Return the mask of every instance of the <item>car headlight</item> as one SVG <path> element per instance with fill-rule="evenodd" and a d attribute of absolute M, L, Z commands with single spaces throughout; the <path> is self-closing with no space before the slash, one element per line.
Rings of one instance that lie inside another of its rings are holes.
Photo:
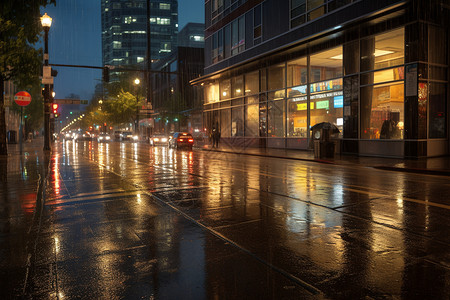
<path fill-rule="evenodd" d="M 163 142 L 167 142 L 167 138 L 162 138 L 161 141 Z"/>
<path fill-rule="evenodd" d="M 108 136 L 107 135 L 106 140 L 110 140 L 110 137 Z"/>
<path fill-rule="evenodd" d="M 104 137 L 99 137 L 99 140 L 102 140 L 103 138 Z"/>
<path fill-rule="evenodd" d="M 154 141 L 157 142 L 159 141 L 159 138 L 154 138 Z"/>
<path fill-rule="evenodd" d="M 138 140 L 138 136 L 133 136 L 133 138 L 132 136 L 133 140 Z"/>

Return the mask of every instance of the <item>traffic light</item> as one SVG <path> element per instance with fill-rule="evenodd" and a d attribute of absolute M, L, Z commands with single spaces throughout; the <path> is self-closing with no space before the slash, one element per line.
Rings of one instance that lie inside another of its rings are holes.
<path fill-rule="evenodd" d="M 53 114 L 57 114 L 58 112 L 58 107 L 59 105 L 55 103 L 51 105 L 53 106 L 52 107 L 53 111 L 52 109 Z"/>

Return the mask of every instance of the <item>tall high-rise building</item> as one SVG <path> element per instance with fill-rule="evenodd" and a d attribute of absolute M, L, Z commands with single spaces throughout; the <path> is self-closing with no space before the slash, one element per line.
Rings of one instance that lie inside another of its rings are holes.
<path fill-rule="evenodd" d="M 147 42 L 147 0 L 101 0 L 102 42 L 102 49 L 103 65 L 120 66 L 141 64 L 146 60 Z M 172 52 L 177 47 L 178 19 L 178 0 L 150 0 L 151 57 L 152 61 L 156 61 Z"/>
<path fill-rule="evenodd" d="M 204 33 L 205 27 L 204 23 L 189 23 L 179 31 L 178 36 L 178 46 L 183 47 L 204 48 Z"/>

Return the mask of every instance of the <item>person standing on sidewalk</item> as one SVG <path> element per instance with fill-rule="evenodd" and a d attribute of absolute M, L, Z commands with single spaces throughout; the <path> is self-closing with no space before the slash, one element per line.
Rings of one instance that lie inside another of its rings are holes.
<path fill-rule="evenodd" d="M 218 129 L 218 125 L 216 122 L 216 124 L 212 129 L 211 133 L 212 145 L 213 148 L 219 146 L 220 134 L 219 130 Z"/>
<path fill-rule="evenodd" d="M 215 147 L 218 148 L 219 146 L 220 136 L 221 138 L 220 133 L 220 132 L 218 128 L 217 127 L 215 132 L 214 133 L 215 137 L 214 141 L 215 139 Z"/>

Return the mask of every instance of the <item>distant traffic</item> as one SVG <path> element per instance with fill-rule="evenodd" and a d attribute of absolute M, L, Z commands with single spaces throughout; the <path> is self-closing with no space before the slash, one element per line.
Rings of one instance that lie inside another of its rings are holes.
<path fill-rule="evenodd" d="M 177 149 L 187 149 L 192 150 L 194 145 L 203 145 L 205 141 L 203 137 L 194 138 L 192 134 L 188 132 L 175 132 L 170 134 L 158 133 L 154 134 L 149 137 L 141 137 L 131 131 L 125 130 L 117 130 L 111 133 L 99 132 L 99 133 L 87 131 L 83 131 L 70 131 L 64 132 L 55 138 L 64 141 L 71 141 L 75 142 L 80 141 L 91 141 L 101 143 L 119 142 L 136 143 L 147 143 L 154 147 L 159 146 Z"/>

